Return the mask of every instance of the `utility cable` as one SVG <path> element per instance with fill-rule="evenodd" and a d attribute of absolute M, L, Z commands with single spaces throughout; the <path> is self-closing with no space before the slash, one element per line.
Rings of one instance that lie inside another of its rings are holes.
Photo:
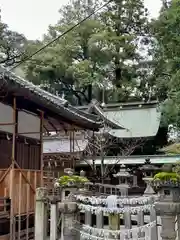
<path fill-rule="evenodd" d="M 71 27 L 60 35 L 42 47 L 40 48 L 36 51 L 30 55 L 25 57 L 25 58 L 9 70 L 10 71 L 11 71 L 18 67 L 26 61 L 30 59 L 34 56 L 39 53 L 43 50 L 45 49 L 52 44 L 67 34 L 76 28 L 84 22 L 90 18 L 90 17 L 98 12 L 110 3 L 113 0 L 109 0 L 108 2 L 104 4 L 100 7 L 94 11 L 82 20 L 80 21 L 76 24 Z"/>

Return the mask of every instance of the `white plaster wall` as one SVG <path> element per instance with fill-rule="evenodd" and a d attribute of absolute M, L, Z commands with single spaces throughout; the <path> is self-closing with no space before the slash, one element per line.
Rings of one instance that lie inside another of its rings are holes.
<path fill-rule="evenodd" d="M 9 106 L 2 103 L 0 103 L 0 124 L 5 123 L 13 123 L 13 108 Z M 14 129 L 13 125 L 0 125 L 0 131 L 8 132 L 9 133 L 13 133 L 13 129 Z"/>
<path fill-rule="evenodd" d="M 19 111 L 18 114 L 18 134 L 23 136 L 35 139 L 40 139 L 40 119 L 39 117 L 23 111 Z"/>

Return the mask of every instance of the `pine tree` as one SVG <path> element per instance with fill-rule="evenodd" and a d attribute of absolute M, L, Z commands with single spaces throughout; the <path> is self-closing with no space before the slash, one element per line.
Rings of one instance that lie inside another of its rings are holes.
<path fill-rule="evenodd" d="M 145 9 L 141 0 L 114 1 L 108 4 L 106 8 L 91 17 L 74 30 L 70 32 L 58 41 L 48 48 L 27 64 L 26 69 L 27 76 L 31 75 L 32 78 L 35 82 L 48 83 L 49 88 L 60 95 L 64 94 L 66 98 L 74 104 L 87 104 L 93 97 L 101 99 L 103 87 L 109 94 L 109 99 L 114 97 L 112 91 L 116 93 L 116 100 L 127 99 L 130 97 L 132 90 L 137 86 L 138 70 L 138 64 L 143 58 L 138 51 L 139 43 L 147 43 L 148 39 L 148 29 L 147 10 Z M 52 39 L 89 15 L 97 6 L 106 3 L 102 1 L 89 0 L 85 1 L 81 0 L 75 0 L 64 6 L 60 11 L 61 15 L 60 19 L 56 25 L 49 28 L 48 34 L 44 37 L 43 44 Z"/>

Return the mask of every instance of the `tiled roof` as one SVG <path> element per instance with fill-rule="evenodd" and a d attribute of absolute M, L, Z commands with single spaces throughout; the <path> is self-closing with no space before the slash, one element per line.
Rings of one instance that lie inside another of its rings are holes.
<path fill-rule="evenodd" d="M 95 115 L 87 113 L 83 113 L 85 112 L 80 110 L 72 106 L 65 100 L 46 91 L 26 80 L 9 71 L 5 68 L 1 66 L 0 67 L 0 82 L 5 81 L 6 86 L 8 89 L 12 89 L 17 91 L 21 91 L 22 94 L 23 90 L 25 90 L 26 91 L 24 95 L 28 93 L 28 97 L 34 102 L 42 105 L 47 109 L 57 114 L 58 115 L 70 120 L 74 121 L 74 124 L 81 127 L 92 129 L 97 129 L 100 127 L 101 123 Z"/>
<path fill-rule="evenodd" d="M 160 124 L 161 116 L 161 112 L 157 101 L 154 101 L 146 103 L 141 102 L 129 103 L 105 104 L 101 105 L 94 99 L 91 104 L 88 106 L 83 107 L 79 107 L 79 110 L 82 110 L 95 113 L 101 120 L 112 129 L 107 132 L 114 137 L 121 138 L 134 138 L 149 137 L 153 137 L 157 134 Z M 102 128 L 102 132 L 104 131 Z"/>

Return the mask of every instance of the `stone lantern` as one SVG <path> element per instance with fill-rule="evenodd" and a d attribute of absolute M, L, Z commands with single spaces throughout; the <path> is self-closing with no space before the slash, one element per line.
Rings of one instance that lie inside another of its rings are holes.
<path fill-rule="evenodd" d="M 91 184 L 91 182 L 87 182 L 87 183 L 82 184 L 84 185 L 79 186 L 78 193 L 79 191 L 79 194 L 87 195 L 91 195 L 93 193 L 89 191 L 89 187 Z M 87 176 L 86 175 L 86 172 L 83 170 L 80 171 L 80 176 L 83 177 Z"/>
<path fill-rule="evenodd" d="M 162 240 L 166 240 L 169 239 L 173 240 L 177 239 L 177 232 L 175 229 L 176 222 L 176 218 L 177 218 L 177 222 L 179 226 L 180 220 L 180 182 L 178 181 L 162 181 L 159 179 L 157 180 L 153 180 L 151 184 L 152 184 L 153 188 L 154 186 L 158 192 L 160 196 L 159 202 L 155 202 L 155 207 L 157 214 L 161 217 L 162 229 L 161 234 Z M 179 235 L 178 238 L 179 240 Z"/>
<path fill-rule="evenodd" d="M 144 192 L 145 197 L 146 196 L 150 195 L 155 194 L 155 192 L 152 187 L 150 183 L 151 182 L 153 178 L 154 172 L 159 170 L 160 168 L 157 167 L 151 164 L 150 159 L 146 159 L 145 162 L 145 163 L 141 168 L 140 166 L 140 170 L 142 170 L 143 174 L 145 177 L 143 179 L 146 184 L 146 188 Z"/>
<path fill-rule="evenodd" d="M 151 163 L 150 159 L 146 159 L 144 164 L 141 168 L 140 166 L 140 170 L 142 170 L 143 174 L 145 177 L 149 177 L 152 178 L 154 174 L 154 172 L 160 170 L 160 168 L 153 165 Z"/>
<path fill-rule="evenodd" d="M 65 187 L 64 186 L 61 190 L 61 199 L 62 201 L 66 201 L 68 198 L 73 196 L 73 194 L 77 192 L 77 186 L 74 186 L 72 183 L 72 185 L 70 184 L 69 186 Z M 74 172 L 74 170 L 70 168 L 66 168 L 65 170 L 64 168 L 64 173 L 68 175 L 69 176 L 73 176 Z"/>
<path fill-rule="evenodd" d="M 115 177 L 119 178 L 119 184 L 116 186 L 120 189 L 122 197 L 123 196 L 127 196 L 128 194 L 128 188 L 130 187 L 129 184 L 129 178 L 133 177 L 132 176 L 129 172 L 127 168 L 126 170 L 126 166 L 123 164 L 122 164 L 119 172 L 113 175 Z"/>

